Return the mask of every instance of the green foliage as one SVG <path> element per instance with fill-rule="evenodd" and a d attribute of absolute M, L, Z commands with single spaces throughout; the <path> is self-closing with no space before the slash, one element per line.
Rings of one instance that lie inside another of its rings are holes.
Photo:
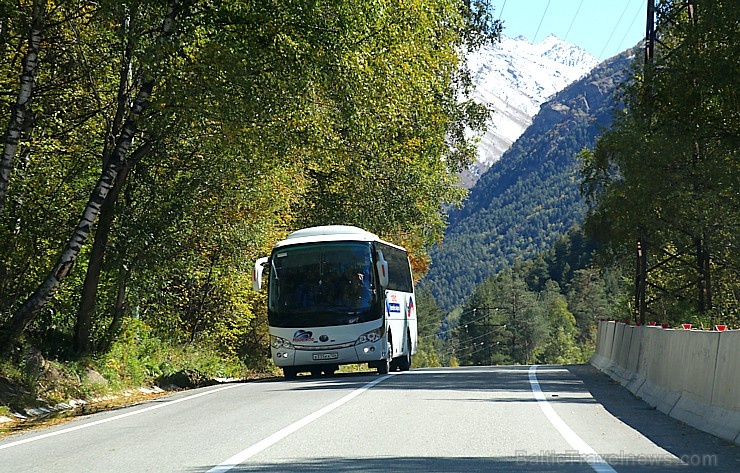
<path fill-rule="evenodd" d="M 444 313 L 437 305 L 431 293 L 428 288 L 422 287 L 416 290 L 416 299 L 418 326 L 417 329 L 420 338 L 428 338 L 434 336 L 440 330 Z"/>
<path fill-rule="evenodd" d="M 412 367 L 416 368 L 435 367 L 442 366 L 437 354 L 437 348 L 431 339 L 421 339 L 418 343 L 416 354 L 412 357 Z"/>
<path fill-rule="evenodd" d="M 636 241 L 640 239 L 648 256 L 648 316 L 662 321 L 678 323 L 692 313 L 730 323 L 737 318 L 739 228 L 740 162 L 737 155 L 740 124 L 737 112 L 740 99 L 738 92 L 738 32 L 736 26 L 740 18 L 740 7 L 734 2 L 717 1 L 695 5 L 695 20 L 679 2 L 662 2 L 660 10 L 661 42 L 653 62 L 636 70 L 633 83 L 625 90 L 626 110 L 618 117 L 613 128 L 600 139 L 593 151 L 584 153 L 584 193 L 591 204 L 586 222 L 588 232 L 601 242 L 604 260 L 626 267 L 635 259 Z"/>
<path fill-rule="evenodd" d="M 22 411 L 26 408 L 52 404 L 77 399 L 87 398 L 91 396 L 98 396 L 108 393 L 107 387 L 88 380 L 86 375 L 91 367 L 88 360 L 64 363 L 46 359 L 37 351 L 28 351 L 16 360 L 7 360 L 0 363 L 0 404 L 4 404 L 16 411 Z"/>
<path fill-rule="evenodd" d="M 434 367 L 441 366 L 441 361 L 438 352 L 444 350 L 444 343 L 438 336 L 442 328 L 443 311 L 437 306 L 436 302 L 428 289 L 424 288 L 419 288 L 416 292 L 417 322 L 418 338 L 417 351 L 412 360 L 414 367 Z"/>
<path fill-rule="evenodd" d="M 102 1 L 94 3 L 59 1 L 46 14 L 29 132 L 24 135 L 0 218 L 0 336 L 36 291 L 49 291 L 51 299 L 35 310 L 25 329 L 24 344 L 38 346 L 46 357 L 75 359 L 90 346 L 116 384 L 134 385 L 170 370 L 163 364 L 167 354 L 207 346 L 226 359 L 264 366 L 268 344 L 263 296 L 250 291 L 251 262 L 291 229 L 309 224 L 357 224 L 411 248 L 417 277 L 426 271 L 428 260 L 424 247 L 439 240 L 445 224 L 439 207 L 459 203 L 465 193 L 457 187 L 455 173 L 472 159 L 474 148 L 467 130 L 481 131 L 489 110 L 460 99 L 470 84 L 463 62 L 465 49 L 495 39 L 501 28 L 482 3 L 445 0 L 400 2 L 396 0 L 321 3 L 293 0 L 287 2 L 187 1 L 166 21 L 167 3 Z M 7 113 L 13 104 L 32 4 L 1 1 L 0 62 L 0 102 Z M 125 150 L 108 196 L 92 192 L 120 148 Z M 48 274 L 69 242 L 80 248 L 69 256 L 69 273 Z M 152 87 L 139 113 L 131 113 L 138 95 Z M 91 302 L 89 334 L 79 330 L 86 320 L 83 307 Z M 79 223 L 84 209 L 94 210 L 98 220 Z M 83 292 L 84 281 L 99 269 L 99 277 Z M 41 285 L 43 280 L 63 283 L 57 290 Z M 89 234 L 102 251 L 83 245 Z M 132 129 L 131 142 L 121 139 Z M 76 228 L 84 232 L 70 239 Z M 210 365 L 198 369 L 219 371 Z"/>
<path fill-rule="evenodd" d="M 206 344 L 185 344 L 175 345 L 158 338 L 150 327 L 136 319 L 127 319 L 118 338 L 107 353 L 93 358 L 87 358 L 76 361 L 58 361 L 46 359 L 40 352 L 31 350 L 10 360 L 0 362 L 0 403 L 18 411 L 31 407 L 66 402 L 72 399 L 92 400 L 97 397 L 119 394 L 124 391 L 157 384 L 159 380 L 178 373 L 189 373 L 191 377 L 209 381 L 215 378 L 244 378 L 255 372 L 248 369 L 242 360 L 235 356 L 230 356 Z"/>
<path fill-rule="evenodd" d="M 160 363 L 165 351 L 162 342 L 153 336 L 149 327 L 135 319 L 131 319 L 126 326 L 115 343 L 111 346 L 111 350 L 101 359 L 102 373 L 105 378 L 111 380 L 115 386 L 121 387 L 128 386 L 143 386 L 148 381 L 153 379 L 162 374 Z"/>
<path fill-rule="evenodd" d="M 607 297 L 604 283 L 601 274 L 593 268 L 585 268 L 576 271 L 570 283 L 569 292 L 569 306 L 580 329 L 579 341 L 584 342 L 590 339 L 590 332 L 596 325 L 599 319 L 610 319 L 611 309 Z"/>
<path fill-rule="evenodd" d="M 446 349 L 455 353 L 459 358 L 459 363 L 466 365 L 513 364 L 562 364 L 587 362 L 594 350 L 596 326 L 600 318 L 612 318 L 625 294 L 625 285 L 613 272 L 596 270 L 592 265 L 591 257 L 595 248 L 579 227 L 574 227 L 556 242 L 550 250 L 529 261 L 516 265 L 490 277 L 477 286 L 462 308 L 459 319 L 455 320 L 455 312 L 451 313 L 444 322 L 454 321 L 449 332 L 453 335 L 446 343 Z"/>
<path fill-rule="evenodd" d="M 230 357 L 206 344 L 194 344 L 174 345 L 156 337 L 151 328 L 139 320 L 127 319 L 121 334 L 108 352 L 97 360 L 102 374 L 111 384 L 112 388 L 122 389 L 150 385 L 159 377 L 182 371 L 196 372 L 207 378 L 226 377 L 244 377 L 247 372 L 246 366 L 235 357 Z"/>

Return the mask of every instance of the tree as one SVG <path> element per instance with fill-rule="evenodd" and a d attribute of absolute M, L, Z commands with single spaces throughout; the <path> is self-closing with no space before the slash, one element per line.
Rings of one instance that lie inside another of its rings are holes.
<path fill-rule="evenodd" d="M 669 319 L 687 311 L 707 315 L 719 312 L 726 316 L 736 316 L 734 283 L 739 266 L 736 255 L 738 228 L 737 212 L 740 169 L 737 157 L 738 104 L 737 75 L 738 66 L 734 60 L 738 53 L 736 24 L 740 16 L 740 9 L 734 2 L 697 2 L 692 10 L 684 8 L 683 2 L 662 2 L 660 7 L 661 43 L 653 63 L 637 67 L 632 82 L 624 91 L 626 109 L 620 113 L 612 130 L 604 134 L 593 151 L 584 153 L 584 193 L 592 204 L 586 223 L 589 232 L 601 241 L 605 252 L 622 261 L 634 258 L 636 241 L 640 240 L 642 252 L 650 257 L 645 270 L 638 271 L 638 280 L 647 274 L 647 299 L 654 301 L 649 310 Z"/>
<path fill-rule="evenodd" d="M 545 288 L 540 294 L 540 298 L 544 306 L 546 320 L 548 321 L 549 329 L 548 338 L 537 361 L 547 364 L 562 364 L 586 361 L 582 355 L 582 351 L 576 341 L 577 330 L 575 318 L 568 308 L 568 304 L 565 297 L 561 293 L 560 288 L 556 282 L 550 280 L 545 284 Z"/>
<path fill-rule="evenodd" d="M 593 340 L 592 335 L 600 319 L 610 319 L 611 311 L 606 294 L 603 280 L 597 270 L 593 268 L 577 270 L 568 288 L 568 306 L 575 319 L 578 330 L 578 339 L 579 343 L 585 343 Z"/>
<path fill-rule="evenodd" d="M 334 223 L 354 223 L 394 240 L 405 234 L 422 235 L 422 245 L 439 241 L 444 223 L 439 205 L 459 203 L 465 193 L 457 185 L 456 173 L 472 160 L 474 149 L 471 141 L 463 131 L 466 127 L 480 132 L 489 112 L 471 101 L 460 102 L 461 92 L 466 92 L 466 72 L 459 69 L 463 49 L 483 37 L 499 34 L 497 26 L 489 33 L 482 31 L 468 39 L 467 10 L 454 2 L 440 1 L 435 4 L 415 2 L 366 2 L 329 19 L 322 16 L 315 20 L 337 34 L 330 41 L 335 47 L 327 52 L 337 69 L 323 78 L 331 80 L 320 89 L 325 93 L 316 99 L 332 111 L 318 125 L 325 134 L 322 140 L 308 145 L 306 154 L 305 193 L 297 210 L 298 226 Z"/>
<path fill-rule="evenodd" d="M 536 295 L 528 290 L 523 280 L 510 273 L 505 275 L 502 281 L 504 283 L 502 296 L 503 310 L 506 315 L 506 327 L 511 339 L 511 355 L 514 362 L 520 364 L 528 364 L 533 363 L 541 350 L 547 336 L 547 325 L 541 305 L 537 301 Z"/>
<path fill-rule="evenodd" d="M 433 366 L 440 366 L 440 362 L 438 354 L 438 349 L 443 349 L 443 341 L 438 337 L 444 315 L 443 311 L 438 307 L 430 291 L 426 288 L 417 288 L 416 293 L 416 311 L 417 317 L 418 343 L 417 352 L 413 360 L 414 366 L 420 367 Z"/>
<path fill-rule="evenodd" d="M 473 148 L 465 129 L 480 127 L 487 111 L 456 99 L 468 84 L 460 71 L 460 47 L 495 38 L 500 27 L 478 3 L 453 1 L 314 4 L 301 0 L 267 3 L 171 0 L 166 6 L 144 2 L 59 3 L 57 27 L 38 51 L 42 59 L 37 82 L 43 88 L 32 148 L 37 155 L 11 189 L 14 205 L 3 210 L 3 251 L 13 255 L 3 259 L 0 283 L 12 296 L 2 302 L 2 347 L 7 351 L 47 304 L 53 320 L 64 319 L 63 325 L 39 320 L 39 326 L 75 327 L 75 347 L 83 353 L 110 340 L 128 309 L 157 321 L 178 340 L 214 332 L 215 328 L 234 325 L 235 312 L 251 321 L 259 299 L 241 295 L 248 283 L 236 276 L 247 260 L 292 227 L 319 222 L 357 223 L 397 241 L 409 242 L 420 275 L 426 268 L 423 244 L 439 237 L 444 222 L 438 208 L 462 197 L 454 185 L 454 171 L 469 159 Z M 95 235 L 92 247 L 84 245 L 91 233 Z M 354 193 L 366 193 L 368 199 L 354 199 Z M 78 300 L 77 318 L 69 317 Z"/>
<path fill-rule="evenodd" d="M 477 287 L 464 306 L 457 329 L 460 347 L 458 355 L 462 364 L 524 364 L 534 362 L 546 341 L 548 333 L 548 325 L 542 304 L 537 300 L 537 294 L 529 290 L 521 277 L 508 269 L 492 277 Z"/>
<path fill-rule="evenodd" d="M 34 0 L 27 28 L 27 48 L 22 61 L 22 71 L 16 101 L 12 108 L 7 130 L 4 134 L 2 157 L 0 159 L 0 215 L 3 211 L 11 174 L 16 159 L 23 134 L 30 132 L 33 124 L 33 112 L 31 108 L 31 102 L 34 94 L 35 78 L 37 72 L 39 51 L 41 46 L 41 38 L 46 25 L 46 0 Z M 7 22 L 3 22 L 5 28 L 3 32 L 10 26 Z M 7 7 L 3 4 L 3 13 Z M 4 18 L 12 19 L 9 15 Z"/>
<path fill-rule="evenodd" d="M 503 364 L 510 362 L 511 358 L 508 341 L 505 335 L 504 317 L 501 311 L 501 280 L 496 278 L 489 278 L 475 289 L 473 293 L 463 306 L 456 329 L 456 335 L 458 346 L 457 355 L 460 363 L 466 365 L 480 365 Z"/>

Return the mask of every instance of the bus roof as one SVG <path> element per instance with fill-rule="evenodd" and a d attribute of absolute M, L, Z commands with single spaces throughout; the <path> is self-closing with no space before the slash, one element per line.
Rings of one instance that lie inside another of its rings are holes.
<path fill-rule="evenodd" d="M 377 241 L 401 248 L 384 241 L 374 234 L 358 227 L 346 225 L 326 225 L 306 228 L 292 232 L 286 238 L 275 245 L 275 248 L 291 245 L 317 242 L 340 241 L 361 241 L 368 242 Z"/>

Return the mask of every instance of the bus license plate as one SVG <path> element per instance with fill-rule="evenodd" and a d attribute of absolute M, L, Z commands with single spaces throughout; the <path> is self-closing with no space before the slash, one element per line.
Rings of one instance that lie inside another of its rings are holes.
<path fill-rule="evenodd" d="M 321 353 L 319 354 L 313 354 L 313 360 L 328 360 L 337 359 L 338 357 L 338 353 Z"/>

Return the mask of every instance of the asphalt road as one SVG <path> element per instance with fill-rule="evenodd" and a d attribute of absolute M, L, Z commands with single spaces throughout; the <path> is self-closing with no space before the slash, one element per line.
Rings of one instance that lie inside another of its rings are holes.
<path fill-rule="evenodd" d="M 0 440 L 0 472 L 304 472 L 333 471 L 366 472 L 386 471 L 463 472 L 488 471 L 545 473 L 550 472 L 740 472 L 740 448 L 676 422 L 651 408 L 587 364 L 575 366 L 481 367 L 418 370 L 382 376 L 373 373 L 340 375 L 323 378 L 299 377 L 296 381 L 270 380 L 222 385 L 175 394 L 137 406 L 87 416 L 47 429 L 14 435 Z"/>

